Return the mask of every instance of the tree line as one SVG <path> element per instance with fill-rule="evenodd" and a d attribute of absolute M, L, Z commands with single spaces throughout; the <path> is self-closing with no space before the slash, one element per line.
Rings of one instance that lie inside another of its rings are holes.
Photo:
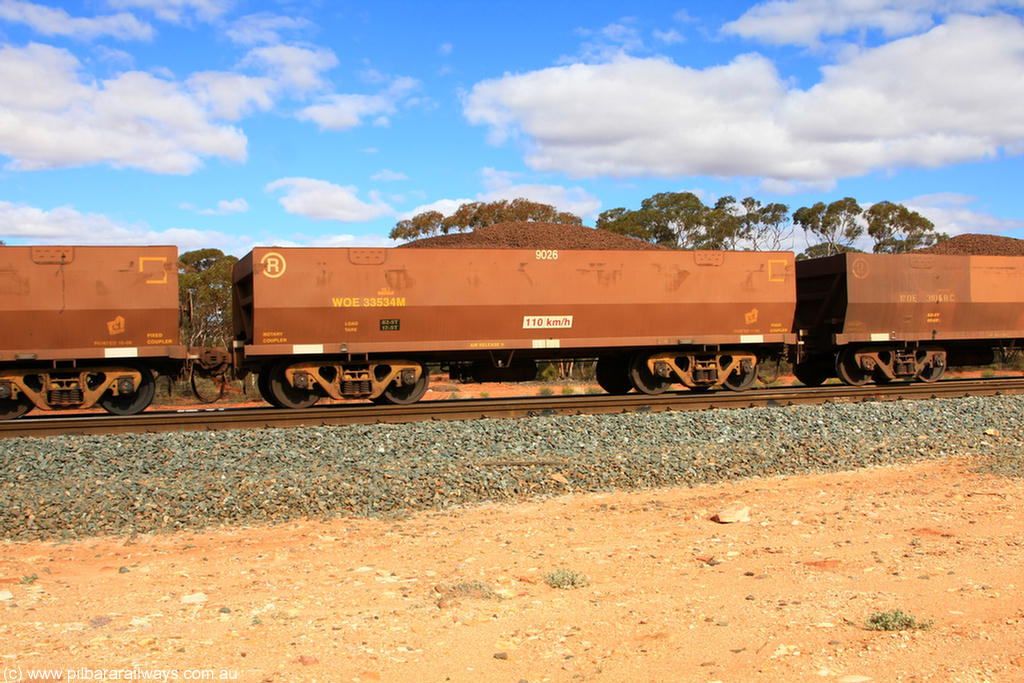
<path fill-rule="evenodd" d="M 858 250 L 853 246 L 866 234 L 874 240 L 874 253 L 900 253 L 930 246 L 946 238 L 927 218 L 901 204 L 883 201 L 864 208 L 853 198 L 848 197 L 826 204 L 822 202 L 792 210 L 783 203 L 763 203 L 752 196 L 740 200 L 726 195 L 709 206 L 692 192 L 657 193 L 643 200 L 638 209 L 616 208 L 602 212 L 595 223 L 598 228 L 677 249 L 733 250 L 786 250 L 798 228 L 804 233 L 808 246 L 797 258 L 811 258 Z M 469 230 L 500 222 L 544 222 L 582 225 L 581 218 L 569 212 L 559 212 L 554 206 L 519 199 L 465 203 L 448 218 L 437 211 L 426 211 L 398 222 L 388 237 L 398 240 L 409 240 Z"/>

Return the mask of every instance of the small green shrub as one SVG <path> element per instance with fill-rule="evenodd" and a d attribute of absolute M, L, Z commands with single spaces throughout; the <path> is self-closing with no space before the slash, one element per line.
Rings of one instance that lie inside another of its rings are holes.
<path fill-rule="evenodd" d="M 564 395 L 570 395 L 575 393 L 575 388 L 570 385 L 564 385 L 561 389 L 561 393 Z"/>
<path fill-rule="evenodd" d="M 549 363 L 540 370 L 539 376 L 539 380 L 545 382 L 553 382 L 558 380 L 560 376 L 559 369 L 553 364 Z"/>
<path fill-rule="evenodd" d="M 560 568 L 545 575 L 545 580 L 550 587 L 561 589 L 578 588 L 587 586 L 589 581 L 587 576 L 579 572 L 565 568 Z"/>
<path fill-rule="evenodd" d="M 500 599 L 497 593 L 488 585 L 478 580 L 460 582 L 453 584 L 442 584 L 435 588 L 444 598 L 449 598 Z"/>
<path fill-rule="evenodd" d="M 919 630 L 930 630 L 934 624 L 933 620 L 920 621 L 915 617 L 898 609 L 885 612 L 875 612 L 867 619 L 866 626 L 867 630 L 888 631 Z"/>
<path fill-rule="evenodd" d="M 540 388 L 538 392 L 539 396 L 550 396 L 554 394 L 554 391 L 549 387 L 545 386 Z"/>

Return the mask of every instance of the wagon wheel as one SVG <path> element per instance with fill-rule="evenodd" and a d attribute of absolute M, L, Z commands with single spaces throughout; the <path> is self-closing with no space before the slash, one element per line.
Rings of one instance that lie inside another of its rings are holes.
<path fill-rule="evenodd" d="M 30 411 L 33 406 L 32 401 L 22 393 L 16 398 L 0 399 L 0 421 L 11 420 L 18 418 Z"/>
<path fill-rule="evenodd" d="M 944 365 L 931 364 L 922 369 L 917 376 L 917 380 L 928 383 L 938 381 L 943 376 L 945 369 Z"/>
<path fill-rule="evenodd" d="M 114 395 L 109 391 L 99 398 L 99 403 L 108 413 L 123 416 L 138 414 L 150 405 L 155 395 L 156 383 L 152 372 L 146 366 L 136 366 L 133 368 L 140 372 L 141 376 L 140 384 L 132 394 Z"/>
<path fill-rule="evenodd" d="M 296 388 L 289 383 L 285 373 L 290 361 L 284 360 L 271 367 L 266 382 L 269 396 L 275 399 L 271 402 L 282 408 L 301 409 L 310 407 L 316 403 L 320 397 L 316 392 Z"/>
<path fill-rule="evenodd" d="M 257 388 L 262 398 L 271 405 L 278 408 L 283 408 L 284 406 L 280 404 L 270 389 L 270 380 L 271 366 L 264 366 L 259 372 L 257 376 Z"/>
<path fill-rule="evenodd" d="M 837 355 L 836 366 L 836 372 L 841 381 L 845 384 L 853 386 L 860 386 L 868 383 L 872 375 L 864 371 L 857 365 L 855 354 L 849 349 L 845 349 Z"/>
<path fill-rule="evenodd" d="M 608 356 L 598 358 L 595 369 L 596 380 L 601 389 L 610 394 L 617 395 L 624 395 L 633 389 L 633 384 L 630 377 L 628 362 L 625 358 Z"/>
<path fill-rule="evenodd" d="M 757 378 L 757 366 L 755 362 L 748 371 L 744 372 L 741 365 L 726 378 L 723 383 L 725 387 L 733 391 L 743 391 L 748 389 L 753 385 Z"/>
<path fill-rule="evenodd" d="M 793 372 L 796 379 L 806 386 L 811 387 L 816 387 L 821 385 L 832 373 L 829 372 L 827 367 L 817 363 L 801 363 L 793 366 Z"/>
<path fill-rule="evenodd" d="M 649 369 L 647 365 L 647 359 L 645 355 L 641 353 L 634 357 L 629 369 L 629 377 L 634 387 L 640 392 L 651 395 L 659 394 L 665 391 L 672 383 L 668 380 L 655 376 Z"/>
<path fill-rule="evenodd" d="M 398 378 L 392 381 L 380 395 L 371 399 L 374 403 L 404 405 L 414 403 L 425 395 L 429 382 L 429 374 L 426 368 L 421 365 L 419 377 L 415 383 L 411 385 L 400 384 Z"/>

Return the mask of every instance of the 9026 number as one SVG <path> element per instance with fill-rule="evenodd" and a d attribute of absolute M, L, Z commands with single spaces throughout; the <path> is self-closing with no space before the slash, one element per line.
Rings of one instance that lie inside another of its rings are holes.
<path fill-rule="evenodd" d="M 538 249 L 535 254 L 537 260 L 558 260 L 558 250 Z"/>

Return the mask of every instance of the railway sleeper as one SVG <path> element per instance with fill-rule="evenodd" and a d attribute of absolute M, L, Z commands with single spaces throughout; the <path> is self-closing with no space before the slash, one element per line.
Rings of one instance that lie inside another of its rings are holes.
<path fill-rule="evenodd" d="M 145 368 L 128 366 L 68 369 L 9 369 L 0 371 L 0 419 L 10 419 L 21 415 L 33 408 L 48 411 L 67 409 L 89 409 L 99 404 L 111 413 L 123 415 L 137 413 L 149 405 L 155 392 L 152 374 Z"/>
<path fill-rule="evenodd" d="M 679 353 L 671 352 L 642 355 L 635 360 L 630 374 L 637 389 L 645 393 L 659 393 L 673 383 L 680 383 L 694 390 L 703 390 L 722 386 L 735 391 L 745 390 L 753 384 L 757 376 L 757 355 L 746 351 L 724 351 L 713 353 Z"/>
<path fill-rule="evenodd" d="M 276 372 L 297 396 L 316 397 L 323 395 L 339 400 L 350 399 L 367 399 L 384 403 L 410 403 L 422 397 L 426 390 L 429 378 L 425 367 L 417 362 L 401 360 L 384 360 L 358 363 L 311 361 L 292 363 L 277 367 Z M 284 407 L 307 407 L 305 397 L 289 400 L 286 392 L 279 392 L 277 397 Z M 312 405 L 315 399 L 307 404 Z"/>

